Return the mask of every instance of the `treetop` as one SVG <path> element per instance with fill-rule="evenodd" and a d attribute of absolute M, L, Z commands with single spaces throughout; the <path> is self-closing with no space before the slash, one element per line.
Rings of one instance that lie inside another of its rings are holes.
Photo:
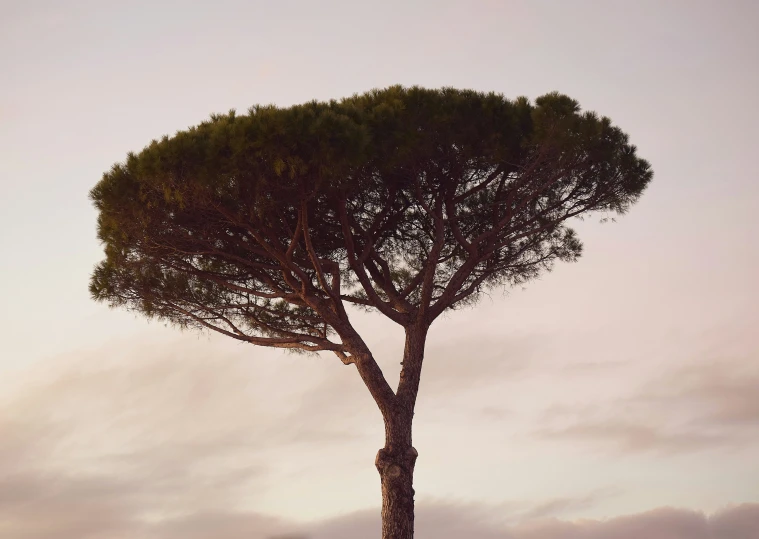
<path fill-rule="evenodd" d="M 207 327 L 256 344 L 343 353 L 344 345 L 329 338 L 347 319 L 345 303 L 378 310 L 400 324 L 430 323 L 445 310 L 475 300 L 486 287 L 524 282 L 549 269 L 556 260 L 576 260 L 582 244 L 565 222 L 572 217 L 595 212 L 625 212 L 639 197 L 653 176 L 650 166 L 608 118 L 581 111 L 577 101 L 555 92 L 531 101 L 525 98 L 509 100 L 499 94 L 447 88 L 436 90 L 395 86 L 339 100 L 307 103 L 290 107 L 254 106 L 245 114 L 217 114 L 199 125 L 155 141 L 106 172 L 90 195 L 99 212 L 98 234 L 107 255 L 94 271 L 90 287 L 93 297 L 184 325 Z"/>

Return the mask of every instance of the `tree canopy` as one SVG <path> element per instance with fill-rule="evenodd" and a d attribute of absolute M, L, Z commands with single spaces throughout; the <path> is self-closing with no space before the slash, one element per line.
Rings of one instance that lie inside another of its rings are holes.
<path fill-rule="evenodd" d="M 346 304 L 376 310 L 402 326 L 428 325 L 446 310 L 474 301 L 489 287 L 521 283 L 534 278 L 558 260 L 573 261 L 580 255 L 582 245 L 566 220 L 592 212 L 625 212 L 639 197 L 653 176 L 650 166 L 608 118 L 581 111 L 576 100 L 554 92 L 534 100 L 446 88 L 439 90 L 395 86 L 336 101 L 312 102 L 291 107 L 255 106 L 246 115 L 222 114 L 189 129 L 157 140 L 112 168 L 90 192 L 99 213 L 98 234 L 105 247 L 105 258 L 95 269 L 89 286 L 93 297 L 183 326 L 208 328 L 254 344 L 310 351 L 329 350 L 351 363 Z"/>

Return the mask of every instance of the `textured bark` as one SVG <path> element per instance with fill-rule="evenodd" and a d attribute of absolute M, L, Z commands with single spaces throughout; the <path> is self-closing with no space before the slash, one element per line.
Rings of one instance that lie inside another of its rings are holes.
<path fill-rule="evenodd" d="M 382 539 L 414 539 L 414 503 L 413 472 L 418 453 L 412 445 L 412 427 L 415 404 L 418 390 L 427 331 L 426 324 L 407 328 L 406 333 L 406 341 L 399 385 L 392 407 L 384 414 L 386 439 L 384 448 L 380 449 L 375 460 L 375 464 L 380 475 L 382 492 Z"/>
<path fill-rule="evenodd" d="M 382 539 L 412 539 L 414 535 L 414 501 L 413 474 L 417 453 L 412 446 L 379 449 L 375 463 L 381 477 L 382 497 Z"/>

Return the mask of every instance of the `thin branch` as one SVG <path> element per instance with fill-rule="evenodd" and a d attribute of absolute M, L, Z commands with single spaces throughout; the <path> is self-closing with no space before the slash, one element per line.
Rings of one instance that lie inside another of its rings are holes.
<path fill-rule="evenodd" d="M 403 316 L 392 308 L 389 304 L 381 299 L 371 283 L 363 265 L 356 256 L 356 250 L 350 225 L 345 201 L 341 200 L 339 204 L 339 214 L 347 249 L 347 257 L 350 265 L 360 282 L 373 306 L 393 321 L 401 325 L 405 323 Z"/>

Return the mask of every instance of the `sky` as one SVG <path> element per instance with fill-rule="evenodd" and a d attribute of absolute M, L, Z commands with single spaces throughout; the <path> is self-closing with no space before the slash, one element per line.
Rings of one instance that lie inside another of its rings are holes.
<path fill-rule="evenodd" d="M 759 537 L 759 307 L 757 215 L 759 195 L 756 167 L 759 79 L 759 4 L 750 0 L 714 1 L 336 1 L 0 1 L 0 529 L 0 536 L 23 539 L 332 538 L 379 537 L 380 488 L 373 457 L 384 442 L 381 416 L 355 371 L 332 356 L 299 357 L 210 335 L 182 332 L 91 301 L 87 289 L 90 271 L 103 256 L 88 192 L 106 170 L 157 137 L 198 124 L 213 113 L 272 103 L 282 107 L 310 100 L 338 98 L 394 84 L 467 88 L 533 98 L 557 89 L 619 124 L 655 170 L 654 180 L 637 205 L 614 224 L 591 219 L 575 224 L 586 250 L 578 263 L 562 265 L 521 289 L 493 292 L 476 306 L 438 319 L 430 333 L 415 420 L 417 537 L 488 539 L 749 539 Z M 381 315 L 350 314 L 393 386 L 398 380 L 402 333 Z"/>

